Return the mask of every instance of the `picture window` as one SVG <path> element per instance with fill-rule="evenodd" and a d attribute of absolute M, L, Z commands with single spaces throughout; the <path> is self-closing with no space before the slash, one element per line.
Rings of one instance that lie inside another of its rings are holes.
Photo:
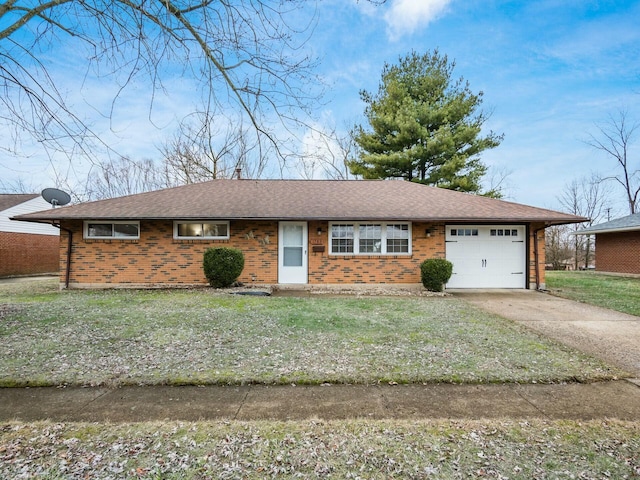
<path fill-rule="evenodd" d="M 410 224 L 406 223 L 392 224 L 378 223 L 374 224 L 362 223 L 338 223 L 330 225 L 330 254 L 378 255 L 409 254 L 411 241 Z"/>

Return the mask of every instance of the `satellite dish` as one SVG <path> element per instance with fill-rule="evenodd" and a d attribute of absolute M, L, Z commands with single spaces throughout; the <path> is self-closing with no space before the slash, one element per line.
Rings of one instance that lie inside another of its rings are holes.
<path fill-rule="evenodd" d="M 57 206 L 62 206 L 67 204 L 70 202 L 71 198 L 69 194 L 61 190 L 54 188 L 45 188 L 41 193 L 42 197 L 55 208 Z"/>

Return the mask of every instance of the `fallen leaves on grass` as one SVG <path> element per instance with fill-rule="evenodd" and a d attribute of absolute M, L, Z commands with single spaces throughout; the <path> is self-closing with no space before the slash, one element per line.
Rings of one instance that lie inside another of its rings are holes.
<path fill-rule="evenodd" d="M 640 449 L 640 426 L 636 423 L 597 421 L 584 423 L 536 421 L 532 422 L 393 421 L 325 421 L 302 422 L 225 422 L 113 424 L 11 423 L 0 426 L 0 475 L 4 478 L 176 478 L 196 479 L 219 478 L 330 478 L 363 479 L 488 478 L 499 479 L 528 478 L 625 479 L 639 475 L 637 453 Z"/>
<path fill-rule="evenodd" d="M 279 298 L 250 298 L 200 291 L 68 291 L 43 301 L 23 303 L 0 323 L 0 385 L 109 385 L 143 384 L 346 383 L 503 382 L 540 383 L 611 378 L 621 374 L 596 360 L 546 340 L 506 320 L 480 312 L 453 298 L 353 298 L 349 297 Z"/>

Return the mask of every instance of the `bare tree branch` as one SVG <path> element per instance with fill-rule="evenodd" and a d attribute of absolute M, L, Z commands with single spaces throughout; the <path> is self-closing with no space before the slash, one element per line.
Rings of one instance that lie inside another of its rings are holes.
<path fill-rule="evenodd" d="M 114 160 L 105 161 L 93 167 L 87 178 L 85 189 L 82 194 L 74 193 L 75 200 L 79 201 L 96 200 L 134 194 L 166 187 L 172 185 L 167 185 L 161 170 L 157 168 L 153 161 L 148 159 L 140 160 L 134 160 L 127 157 L 121 157 Z"/>
<path fill-rule="evenodd" d="M 350 172 L 349 163 L 355 156 L 358 148 L 350 131 L 342 134 L 334 127 L 326 131 L 319 129 L 309 129 L 306 138 L 306 148 L 298 165 L 299 173 L 305 178 L 311 179 L 316 178 L 344 180 L 359 177 Z"/>
<path fill-rule="evenodd" d="M 3 21 L 0 31 L 0 84 L 3 106 L 0 121 L 13 128 L 16 138 L 35 139 L 42 147 L 67 154 L 79 154 L 99 166 L 102 155 L 110 150 L 69 100 L 53 67 L 58 47 L 68 45 L 87 60 L 85 77 L 102 79 L 118 87 L 106 117 L 113 119 L 116 104 L 125 89 L 135 81 L 146 77 L 151 98 L 148 115 L 151 119 L 154 99 L 159 92 L 167 92 L 165 83 L 169 78 L 181 77 L 194 85 L 194 104 L 205 105 L 204 110 L 231 113 L 246 126 L 245 134 L 253 137 L 247 144 L 255 144 L 261 158 L 271 151 L 280 159 L 280 170 L 289 156 L 295 153 L 294 138 L 321 92 L 313 71 L 316 61 L 304 53 L 304 48 L 318 21 L 313 0 L 6 0 L 0 4 L 0 17 Z"/>
<path fill-rule="evenodd" d="M 208 112 L 196 112 L 182 122 L 174 137 L 164 143 L 160 148 L 163 159 L 163 167 L 168 183 L 173 185 L 193 183 L 220 178 L 231 178 L 239 168 L 242 172 L 245 178 L 260 178 L 266 166 L 266 158 L 261 153 L 255 142 L 253 144 L 242 125 L 235 125 L 223 117 L 216 117 Z"/>
<path fill-rule="evenodd" d="M 573 224 L 562 229 L 557 229 L 556 233 L 570 236 L 563 240 L 565 248 L 571 248 L 575 270 L 581 266 L 588 267 L 593 255 L 592 236 L 568 235 L 599 222 L 602 218 L 606 203 L 610 201 L 611 191 L 597 174 L 593 173 L 588 177 L 577 178 L 565 185 L 563 193 L 557 198 L 565 210 L 575 215 L 590 218 L 587 222 Z M 572 247 L 567 246 L 572 243 Z"/>
<path fill-rule="evenodd" d="M 628 122 L 628 112 L 620 110 L 617 117 L 611 116 L 606 124 L 598 127 L 599 136 L 590 135 L 590 139 L 586 143 L 596 149 L 604 152 L 615 159 L 618 167 L 619 174 L 603 178 L 616 181 L 623 187 L 631 215 L 639 208 L 640 184 L 640 161 L 629 158 L 629 151 L 634 139 L 635 133 L 640 127 L 640 122 Z"/>

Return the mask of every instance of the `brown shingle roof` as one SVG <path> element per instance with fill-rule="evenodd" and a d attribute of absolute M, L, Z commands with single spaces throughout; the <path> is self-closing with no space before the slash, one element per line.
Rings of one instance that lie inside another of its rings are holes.
<path fill-rule="evenodd" d="M 0 194 L 0 211 L 3 211 L 15 206 L 33 199 L 39 196 L 38 194 Z"/>
<path fill-rule="evenodd" d="M 390 220 L 482 222 L 490 221 L 511 222 L 538 221 L 549 223 L 568 223 L 584 221 L 584 218 L 549 210 L 402 181 L 363 180 L 345 181 L 315 180 L 229 180 L 225 179 L 206 182 L 128 196 L 80 204 L 19 216 L 19 220 L 46 221 L 69 219 L 210 219 L 335 220 Z"/>

